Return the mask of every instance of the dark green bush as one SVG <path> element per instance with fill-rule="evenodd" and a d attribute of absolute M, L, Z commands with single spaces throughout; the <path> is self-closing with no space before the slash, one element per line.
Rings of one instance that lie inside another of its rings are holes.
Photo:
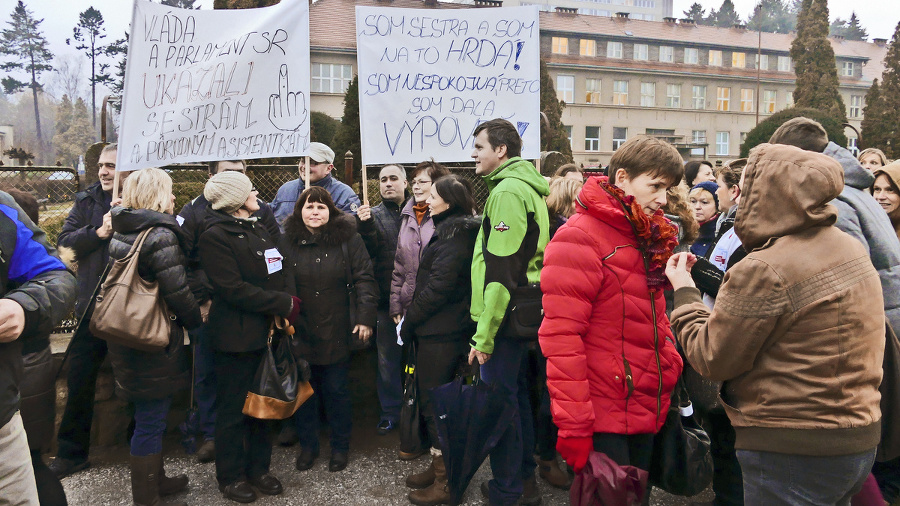
<path fill-rule="evenodd" d="M 762 143 L 766 143 L 775 131 L 785 122 L 796 117 L 806 117 L 820 123 L 825 129 L 830 140 L 843 147 L 847 146 L 847 138 L 843 131 L 843 127 L 839 121 L 825 112 L 816 109 L 806 108 L 789 108 L 776 113 L 760 123 L 748 133 L 746 138 L 740 149 L 740 156 L 743 158 L 748 156 L 751 149 Z"/>

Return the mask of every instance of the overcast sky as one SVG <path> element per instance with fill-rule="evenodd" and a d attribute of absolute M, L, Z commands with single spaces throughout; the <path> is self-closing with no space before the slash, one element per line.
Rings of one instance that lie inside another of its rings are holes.
<path fill-rule="evenodd" d="M 92 6 L 100 11 L 104 17 L 107 30 L 107 42 L 123 36 L 130 22 L 132 2 L 124 0 L 25 0 L 26 5 L 38 19 L 44 20 L 40 27 L 50 43 L 51 50 L 56 56 L 71 55 L 82 55 L 71 46 L 67 46 L 65 40 L 72 37 L 74 26 L 77 22 L 79 13 Z M 829 0 L 829 6 L 832 19 L 836 17 L 848 19 L 854 9 L 863 26 L 868 30 L 870 39 L 877 38 L 891 39 L 900 17 L 900 10 L 897 0 Z M 746 20 L 759 0 L 733 0 L 737 12 Z M 0 0 L 0 19 L 5 27 L 15 4 L 15 0 Z M 674 0 L 674 17 L 681 17 L 695 0 Z M 700 0 L 705 9 L 721 7 L 721 0 Z M 198 3 L 203 9 L 212 8 L 212 0 L 199 0 Z M 89 65 L 84 64 L 85 73 L 89 71 Z"/>

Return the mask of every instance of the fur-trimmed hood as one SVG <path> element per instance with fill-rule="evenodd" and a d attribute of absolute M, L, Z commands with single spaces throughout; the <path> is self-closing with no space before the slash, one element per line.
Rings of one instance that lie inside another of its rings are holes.
<path fill-rule="evenodd" d="M 319 244 L 327 246 L 339 245 L 350 240 L 357 231 L 356 221 L 353 216 L 341 212 L 337 216 L 330 218 L 328 222 L 321 227 L 321 231 L 314 234 L 307 229 L 299 215 L 293 213 L 284 223 L 284 236 L 293 247 L 308 244 Z"/>
<path fill-rule="evenodd" d="M 461 233 L 467 231 L 471 233 L 476 233 L 481 224 L 482 220 L 481 216 L 467 215 L 458 211 L 445 216 L 441 214 L 432 217 L 436 225 L 435 235 L 442 240 L 447 240 L 452 239 Z"/>

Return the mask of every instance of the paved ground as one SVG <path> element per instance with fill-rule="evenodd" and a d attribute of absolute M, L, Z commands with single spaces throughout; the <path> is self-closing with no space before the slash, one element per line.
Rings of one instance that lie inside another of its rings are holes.
<path fill-rule="evenodd" d="M 410 491 L 403 485 L 406 476 L 423 468 L 429 462 L 424 456 L 413 462 L 404 462 L 396 459 L 396 449 L 399 442 L 396 435 L 378 436 L 374 429 L 374 423 L 354 430 L 350 464 L 344 472 L 330 473 L 327 469 L 327 441 L 323 441 L 323 456 L 318 459 L 313 469 L 300 473 L 293 468 L 297 449 L 276 447 L 273 455 L 272 472 L 282 480 L 286 490 L 283 495 L 275 497 L 264 496 L 254 504 L 264 506 L 287 505 L 403 505 L 410 504 L 405 496 Z M 124 446 L 94 450 L 92 454 L 92 467 L 63 480 L 70 505 L 131 505 L 130 478 L 127 462 L 127 448 Z M 166 468 L 170 471 L 187 473 L 191 481 L 188 493 L 173 497 L 194 505 L 233 505 L 238 504 L 223 499 L 215 484 L 214 464 L 199 464 L 192 456 L 186 455 L 173 436 L 166 441 Z M 482 480 L 490 479 L 490 467 L 486 462 L 476 475 L 466 494 L 465 505 L 487 504 L 481 498 L 478 486 Z M 568 505 L 568 493 L 551 487 L 539 480 L 545 505 Z M 653 505 L 688 505 L 688 500 L 655 491 L 651 497 Z M 709 492 L 697 499 L 710 499 Z"/>

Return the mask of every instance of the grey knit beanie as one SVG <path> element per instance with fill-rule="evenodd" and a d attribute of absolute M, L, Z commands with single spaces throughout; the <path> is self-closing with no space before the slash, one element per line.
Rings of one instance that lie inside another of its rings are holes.
<path fill-rule="evenodd" d="M 210 202 L 212 209 L 221 211 L 230 214 L 240 209 L 247 200 L 253 188 L 252 182 L 245 174 L 235 171 L 226 171 L 217 174 L 211 177 L 206 184 L 203 193 L 205 198 Z"/>

